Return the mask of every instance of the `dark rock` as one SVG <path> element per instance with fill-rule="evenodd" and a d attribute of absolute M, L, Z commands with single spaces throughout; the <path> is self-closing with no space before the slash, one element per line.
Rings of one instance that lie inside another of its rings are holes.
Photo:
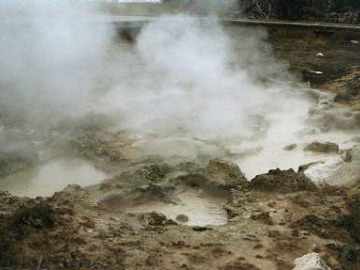
<path fill-rule="evenodd" d="M 285 145 L 284 150 L 290 151 L 293 150 L 297 147 L 297 144 L 291 144 L 286 146 Z"/>
<path fill-rule="evenodd" d="M 151 217 L 149 224 L 150 225 L 155 225 L 153 226 L 160 225 L 164 225 L 166 221 L 166 216 L 161 213 L 155 212 L 151 212 L 150 215 L 150 219 Z"/>
<path fill-rule="evenodd" d="M 308 169 L 308 168 L 312 166 L 321 163 L 319 162 L 312 162 L 310 163 L 304 164 L 299 166 L 298 169 L 298 173 L 301 173 Z"/>
<path fill-rule="evenodd" d="M 258 175 L 250 182 L 250 186 L 253 190 L 269 192 L 282 192 L 286 193 L 288 192 L 305 191 L 303 190 L 312 191 L 316 191 L 317 189 L 316 185 L 309 180 L 305 175 L 301 173 L 297 173 L 291 169 L 283 171 L 279 169 L 274 170 L 270 170 L 267 174 Z"/>
<path fill-rule="evenodd" d="M 185 223 L 189 221 L 189 217 L 187 215 L 179 214 L 178 216 L 177 214 L 176 220 L 180 222 Z"/>
<path fill-rule="evenodd" d="M 312 142 L 311 144 L 307 145 L 304 149 L 305 151 L 309 151 L 325 153 L 338 153 L 339 151 L 339 147 L 337 144 L 329 142 L 322 143 L 320 142 Z"/>
<path fill-rule="evenodd" d="M 195 226 L 191 228 L 193 229 L 191 230 L 199 232 L 210 230 L 212 230 L 212 228 L 200 226 Z"/>

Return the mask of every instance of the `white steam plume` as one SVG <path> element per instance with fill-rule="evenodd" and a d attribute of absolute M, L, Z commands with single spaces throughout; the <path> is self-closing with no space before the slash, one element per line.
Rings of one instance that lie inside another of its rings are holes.
<path fill-rule="evenodd" d="M 228 35 L 215 20 L 199 20 L 183 15 L 161 17 L 144 27 L 138 37 L 135 50 L 128 57 L 128 69 L 122 69 L 119 73 L 120 78 L 129 78 L 116 83 L 108 97 L 107 108 L 118 108 L 124 114 L 122 126 L 139 133 L 153 133 L 165 135 L 185 134 L 202 138 L 221 138 L 226 139 L 251 136 L 254 131 L 254 120 L 263 122 L 270 121 L 273 113 L 279 114 L 280 111 L 290 109 L 294 104 L 306 112 L 309 103 L 300 95 L 304 94 L 291 88 L 291 84 L 287 85 L 275 84 L 265 84 L 260 80 L 269 75 L 280 77 L 278 71 L 283 69 L 270 56 L 259 57 L 263 52 L 258 51 L 256 47 L 249 48 L 246 44 L 257 44 L 261 49 L 263 42 L 260 38 L 256 39 L 253 35 L 237 37 L 242 44 L 243 53 L 234 54 L 232 41 Z M 268 60 L 265 67 L 259 58 Z M 281 79 L 286 76 L 282 74 Z"/>
<path fill-rule="evenodd" d="M 140 33 L 133 48 L 115 44 L 113 27 L 109 24 L 92 23 L 82 20 L 83 10 L 79 13 L 70 6 L 54 6 L 21 7 L 21 23 L 3 24 L 0 30 L 1 43 L 0 48 L 0 101 L 8 112 L 14 112 L 23 116 L 28 124 L 42 129 L 65 118 L 79 117 L 91 111 L 103 113 L 118 120 L 118 128 L 141 135 L 154 134 L 165 136 L 186 136 L 226 140 L 252 136 L 281 123 L 284 132 L 292 133 L 302 128 L 294 123 L 300 123 L 309 106 L 308 101 L 302 98 L 302 93 L 292 89 L 291 85 L 272 84 L 261 81 L 269 74 L 278 76 L 277 72 L 270 71 L 281 69 L 270 56 L 265 69 L 261 51 L 263 42 L 257 33 L 237 36 L 240 51 L 234 52 L 233 40 L 216 20 L 201 20 L 182 15 L 162 16 L 145 26 Z M 0 7 L 3 18 L 13 19 L 14 13 L 20 10 Z M 301 111 L 293 115 L 292 109 L 295 105 Z M 292 123 L 291 130 L 286 130 L 288 123 Z"/>

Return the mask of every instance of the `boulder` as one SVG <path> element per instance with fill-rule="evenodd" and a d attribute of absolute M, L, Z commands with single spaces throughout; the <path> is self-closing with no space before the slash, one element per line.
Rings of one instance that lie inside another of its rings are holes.
<path fill-rule="evenodd" d="M 212 181 L 220 184 L 234 186 L 249 183 L 240 169 L 236 164 L 231 162 L 218 159 L 210 159 L 205 169 L 204 175 Z"/>
<path fill-rule="evenodd" d="M 316 174 L 318 170 L 321 173 L 317 173 L 321 176 L 321 182 L 333 186 L 345 186 L 350 187 L 355 185 L 359 183 L 360 175 L 360 147 L 355 147 L 350 150 L 348 156 L 345 156 L 345 160 L 338 158 L 339 162 L 336 162 L 336 159 L 330 159 L 328 163 L 323 164 L 319 163 L 305 170 L 305 174 L 313 180 L 316 181 L 316 179 L 310 175 L 312 174 Z"/>
<path fill-rule="evenodd" d="M 254 190 L 269 192 L 285 192 L 283 193 L 301 191 L 307 190 L 308 191 L 313 191 L 317 190 L 316 185 L 309 180 L 303 173 L 296 173 L 293 169 L 285 170 L 276 169 L 272 170 L 265 174 L 257 175 L 250 183 L 250 187 Z"/>
<path fill-rule="evenodd" d="M 315 141 L 308 145 L 303 149 L 306 151 L 318 152 L 325 153 L 338 153 L 339 151 L 339 147 L 337 144 L 329 142 L 325 142 L 323 143 Z"/>
<path fill-rule="evenodd" d="M 318 253 L 310 253 L 308 254 L 296 259 L 295 262 L 296 267 L 292 270 L 331 270 L 331 268 L 323 261 Z"/>

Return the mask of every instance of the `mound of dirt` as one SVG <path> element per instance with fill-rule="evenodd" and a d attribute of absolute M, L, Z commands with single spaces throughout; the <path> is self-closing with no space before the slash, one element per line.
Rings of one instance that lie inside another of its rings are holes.
<path fill-rule="evenodd" d="M 256 176 L 250 183 L 250 186 L 253 190 L 269 192 L 282 192 L 284 193 L 302 191 L 316 191 L 317 189 L 316 185 L 309 180 L 304 174 L 300 173 L 296 173 L 293 169 L 285 170 L 283 171 L 279 169 L 271 170 L 268 173 Z"/>

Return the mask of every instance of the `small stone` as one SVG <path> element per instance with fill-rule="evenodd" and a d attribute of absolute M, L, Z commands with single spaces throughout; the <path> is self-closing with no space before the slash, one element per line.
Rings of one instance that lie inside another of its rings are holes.
<path fill-rule="evenodd" d="M 151 212 L 150 215 L 151 220 L 150 220 L 149 224 L 152 225 L 164 225 L 166 221 L 166 216 L 161 213 L 155 212 Z"/>
<path fill-rule="evenodd" d="M 345 150 L 341 152 L 341 156 L 344 161 L 345 162 L 347 162 L 348 163 L 352 161 L 352 150 L 350 149 L 346 149 L 348 150 Z"/>
<path fill-rule="evenodd" d="M 179 214 L 176 218 L 176 220 L 180 222 L 185 223 L 189 221 L 189 217 L 188 216 L 183 214 Z"/>
<path fill-rule="evenodd" d="M 285 145 L 284 150 L 289 151 L 294 150 L 297 146 L 297 144 L 291 144 L 286 146 Z"/>

